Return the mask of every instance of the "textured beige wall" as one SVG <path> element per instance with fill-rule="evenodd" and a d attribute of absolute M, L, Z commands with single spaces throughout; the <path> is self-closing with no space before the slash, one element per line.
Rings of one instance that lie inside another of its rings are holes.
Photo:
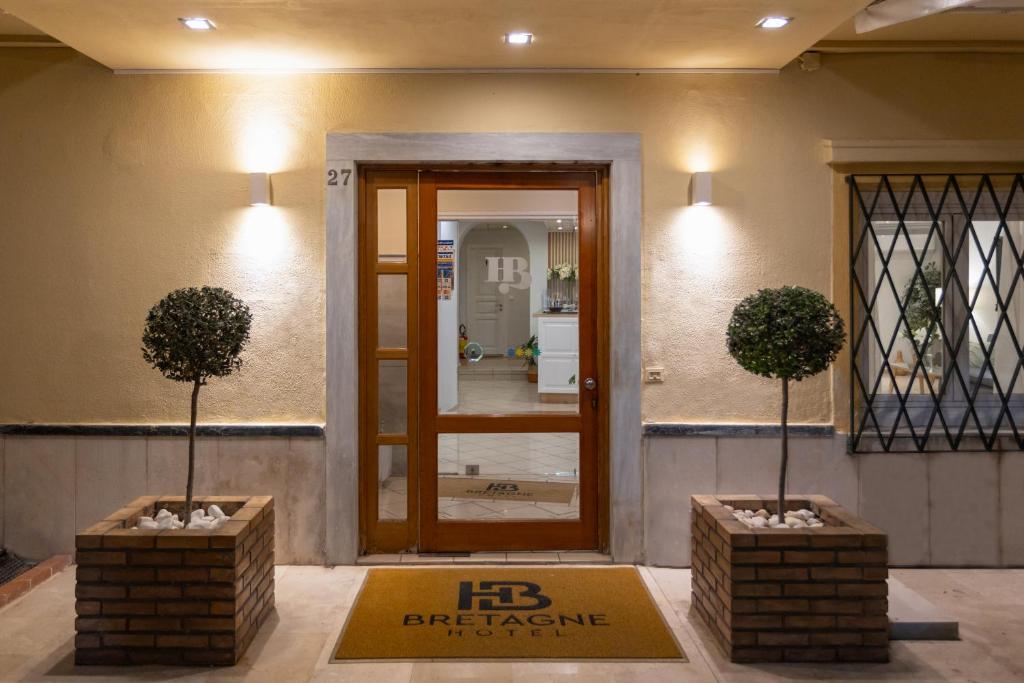
<path fill-rule="evenodd" d="M 1017 138 L 1024 94 L 1006 85 L 1024 80 L 1024 57 L 995 55 L 830 56 L 814 74 L 791 67 L 779 75 L 217 75 L 117 76 L 68 50 L 5 50 L 0 54 L 0 422 L 181 422 L 187 418 L 187 388 L 167 381 L 145 366 L 137 347 L 147 308 L 172 288 L 196 284 L 224 285 L 249 302 L 255 313 L 253 340 L 241 375 L 212 382 L 203 399 L 203 420 L 322 422 L 324 415 L 324 238 L 322 177 L 325 133 L 333 131 L 639 131 L 644 141 L 643 359 L 666 368 L 665 384 L 645 387 L 643 414 L 648 421 L 774 421 L 778 394 L 772 383 L 745 375 L 724 352 L 724 328 L 734 302 L 757 287 L 796 284 L 831 290 L 831 177 L 818 152 L 821 138 Z M 794 391 L 796 421 L 830 422 L 829 383 L 821 376 Z M 274 171 L 274 208 L 249 209 L 246 170 Z M 715 207 L 686 207 L 688 172 L 715 171 Z"/>

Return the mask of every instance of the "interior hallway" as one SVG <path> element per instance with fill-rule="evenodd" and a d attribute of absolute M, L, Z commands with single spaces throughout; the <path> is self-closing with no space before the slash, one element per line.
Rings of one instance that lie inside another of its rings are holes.
<path fill-rule="evenodd" d="M 654 598 L 687 655 L 690 663 L 638 662 L 438 662 L 332 663 L 328 661 L 367 569 L 359 566 L 320 567 L 278 566 L 276 576 L 277 607 L 238 666 L 222 669 L 73 667 L 74 568 L 70 568 L 0 611 L 0 677 L 1 681 L 120 682 L 171 680 L 181 683 L 213 681 L 271 681 L 275 683 L 334 681 L 389 683 L 424 683 L 428 681 L 486 681 L 490 683 L 566 683 L 581 681 L 704 683 L 765 683 L 771 681 L 940 681 L 1008 683 L 1024 680 L 1024 570 L 892 570 L 895 577 L 961 621 L 959 642 L 893 642 L 891 663 L 880 665 L 736 665 L 725 662 L 701 627 L 687 617 L 690 606 L 689 570 L 639 567 Z"/>

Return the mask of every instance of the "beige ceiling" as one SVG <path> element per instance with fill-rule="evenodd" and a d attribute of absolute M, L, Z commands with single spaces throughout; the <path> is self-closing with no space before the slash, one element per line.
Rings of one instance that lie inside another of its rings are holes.
<path fill-rule="evenodd" d="M 1024 12 L 1003 13 L 969 12 L 950 12 L 931 16 L 857 35 L 851 18 L 826 37 L 825 41 L 878 41 L 901 42 L 932 41 L 962 42 L 999 41 L 1024 41 Z"/>
<path fill-rule="evenodd" d="M 729 69 L 782 67 L 870 2 L 867 0 L 199 0 L 1 0 L 8 11 L 112 69 L 409 69 L 468 68 Z M 214 32 L 187 32 L 176 20 L 183 16 L 206 16 L 218 24 Z M 754 22 L 766 15 L 788 15 L 796 21 L 779 32 L 757 29 Z M 504 45 L 502 35 L 515 29 L 534 32 L 536 43 L 525 48 Z"/>
<path fill-rule="evenodd" d="M 41 31 L 12 15 L 7 13 L 2 9 L 0 9 L 0 36 L 40 36 L 44 35 Z"/>

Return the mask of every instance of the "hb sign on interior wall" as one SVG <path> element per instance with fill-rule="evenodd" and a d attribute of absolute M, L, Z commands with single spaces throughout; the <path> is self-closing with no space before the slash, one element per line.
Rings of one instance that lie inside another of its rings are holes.
<path fill-rule="evenodd" d="M 521 257 L 489 257 L 485 259 L 487 267 L 487 282 L 494 283 L 499 283 L 498 290 L 503 294 L 507 294 L 510 288 L 521 289 L 529 289 L 532 279 L 531 275 L 528 271 L 528 259 Z"/>

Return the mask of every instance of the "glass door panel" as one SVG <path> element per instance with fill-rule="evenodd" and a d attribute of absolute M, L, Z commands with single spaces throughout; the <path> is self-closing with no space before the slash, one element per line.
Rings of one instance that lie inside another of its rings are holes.
<path fill-rule="evenodd" d="M 488 433 L 484 434 L 438 434 L 438 519 L 459 520 L 488 520 L 509 519 L 562 520 L 579 518 L 579 433 L 529 433 L 509 434 Z"/>
<path fill-rule="evenodd" d="M 391 173 L 370 171 L 360 178 L 360 345 L 361 366 L 360 412 L 361 528 L 364 550 L 383 552 L 403 551 L 415 545 L 417 508 L 415 504 L 417 436 L 417 300 L 415 291 L 417 260 L 416 172 Z"/>
<path fill-rule="evenodd" d="M 420 293 L 424 339 L 437 338 L 422 359 L 420 498 L 421 548 L 432 550 L 597 548 L 597 370 L 596 175 L 581 173 L 438 173 L 420 174 L 420 241 L 437 247 L 421 254 Z"/>
<path fill-rule="evenodd" d="M 460 190 L 437 190 L 439 212 L 448 219 L 437 222 L 437 371 L 439 412 L 458 414 L 518 414 L 534 412 L 578 412 L 579 326 L 579 192 L 575 190 Z"/>

